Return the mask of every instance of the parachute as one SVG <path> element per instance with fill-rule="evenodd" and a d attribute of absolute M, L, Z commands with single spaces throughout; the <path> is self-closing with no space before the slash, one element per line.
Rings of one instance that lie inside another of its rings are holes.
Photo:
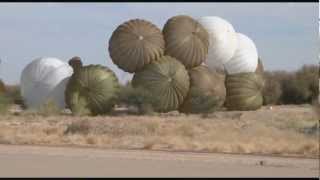
<path fill-rule="evenodd" d="M 255 72 L 256 69 L 258 64 L 258 53 L 256 47 L 254 43 L 250 38 L 243 34 L 239 33 L 237 33 L 238 41 L 238 47 L 233 56 L 225 65 L 226 70 L 228 74 L 233 74 L 251 72 Z"/>
<path fill-rule="evenodd" d="M 132 84 L 134 88 L 142 88 L 149 92 L 156 97 L 160 97 L 158 102 L 156 111 L 162 112 L 166 112 L 179 109 L 177 108 L 182 104 L 184 99 L 187 95 L 190 85 L 188 72 L 185 68 L 179 61 L 172 57 L 168 56 L 163 56 L 160 61 L 156 61 L 146 66 L 142 71 L 135 73 L 132 80 Z"/>
<path fill-rule="evenodd" d="M 233 56 L 236 50 L 238 45 L 238 41 L 236 33 L 232 25 L 227 21 L 226 20 L 216 16 L 206 16 L 198 19 L 198 22 L 206 29 L 209 34 L 209 44 L 208 56 L 205 62 L 209 67 L 211 70 L 218 69 L 223 70 L 224 68 L 224 64 L 228 62 Z"/>
<path fill-rule="evenodd" d="M 215 71 L 211 71 L 207 66 L 202 65 L 189 70 L 190 82 L 190 89 L 187 96 L 182 104 L 179 109 L 180 112 L 189 113 L 198 113 L 207 112 L 213 109 L 217 109 L 221 107 L 224 103 L 226 95 L 226 91 L 224 81 L 224 77 L 220 74 Z"/>
<path fill-rule="evenodd" d="M 22 72 L 20 82 L 21 90 L 21 94 L 24 100 L 25 104 L 28 108 L 38 108 L 49 101 L 53 101 L 58 108 L 62 109 L 65 107 L 64 94 L 65 88 L 69 77 L 73 74 L 73 69 L 66 63 L 56 58 L 50 57 L 40 58 L 36 59 L 27 65 Z"/>
<path fill-rule="evenodd" d="M 226 89 L 227 91 L 226 100 L 225 104 L 228 110 L 240 110 L 244 111 L 253 110 L 259 109 L 262 106 L 263 102 L 262 90 L 263 86 L 263 79 L 258 75 L 254 72 L 255 73 L 241 73 L 237 74 L 229 75 L 226 76 Z"/>
<path fill-rule="evenodd" d="M 204 62 L 207 57 L 209 44 L 209 35 L 208 33 L 201 24 L 192 18 L 188 16 L 184 15 L 178 15 L 180 16 L 175 16 L 169 19 L 164 26 L 163 31 L 165 41 L 166 45 L 165 54 L 175 58 L 181 62 L 188 69 L 195 67 L 199 65 Z"/>
<path fill-rule="evenodd" d="M 104 114 L 110 111 L 115 105 L 120 86 L 119 85 L 118 80 L 114 73 L 109 68 L 99 65 L 88 65 L 77 69 L 71 77 L 67 85 L 65 93 L 65 99 L 68 106 L 73 113 L 83 113 L 79 111 L 84 111 L 82 108 L 89 111 L 88 114 L 96 115 L 100 114 Z"/>
<path fill-rule="evenodd" d="M 160 29 L 159 29 L 153 24 L 147 21 L 139 19 L 133 19 L 122 24 L 114 31 L 109 41 L 109 53 L 112 60 L 118 67 L 127 72 L 132 73 L 140 70 L 146 65 L 150 63 L 159 59 L 164 53 L 165 44 L 163 36 Z"/>

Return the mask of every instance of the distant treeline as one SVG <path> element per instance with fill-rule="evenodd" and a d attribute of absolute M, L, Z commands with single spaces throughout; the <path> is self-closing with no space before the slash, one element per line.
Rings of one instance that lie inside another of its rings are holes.
<path fill-rule="evenodd" d="M 316 65 L 305 65 L 298 70 L 293 72 L 281 71 L 265 71 L 264 75 L 265 79 L 265 87 L 263 93 L 264 101 L 264 105 L 275 104 L 299 104 L 312 103 L 314 99 L 318 96 L 319 90 L 319 67 Z"/>

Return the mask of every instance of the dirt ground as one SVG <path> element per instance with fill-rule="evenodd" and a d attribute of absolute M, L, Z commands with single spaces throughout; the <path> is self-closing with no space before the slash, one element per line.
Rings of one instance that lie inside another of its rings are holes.
<path fill-rule="evenodd" d="M 317 177 L 319 173 L 318 159 L 271 157 L 267 156 L 237 155 L 209 153 L 168 152 L 139 150 L 111 150 L 100 148 L 50 147 L 21 145 L 0 145 L 0 176 L 3 177 Z"/>
<path fill-rule="evenodd" d="M 147 116 L 128 115 L 124 113 L 115 114 L 111 116 L 81 117 L 72 116 L 68 113 L 64 113 L 60 115 L 45 116 L 34 113 L 22 111 L 16 108 L 12 109 L 11 113 L 0 116 L 0 144 L 68 146 L 100 147 L 110 149 L 132 149 L 178 151 L 208 152 L 223 153 L 250 154 L 286 156 L 317 158 L 319 154 L 319 118 L 315 112 L 311 105 L 287 105 L 283 106 L 264 107 L 256 111 L 249 111 L 243 112 L 239 111 L 217 112 L 211 114 L 197 115 L 187 115 L 176 112 Z"/>

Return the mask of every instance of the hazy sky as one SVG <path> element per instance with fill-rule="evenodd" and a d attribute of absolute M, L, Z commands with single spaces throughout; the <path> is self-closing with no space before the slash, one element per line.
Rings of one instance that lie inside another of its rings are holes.
<path fill-rule="evenodd" d="M 9 84 L 19 83 L 21 72 L 26 65 L 36 58 L 45 56 L 56 57 L 65 61 L 76 55 L 83 59 L 84 64 L 102 64 L 111 68 L 122 82 L 132 77 L 130 75 L 117 68 L 110 59 L 107 48 L 109 38 L 118 25 L 132 18 L 142 18 L 152 22 L 161 28 L 170 17 L 181 14 L 185 14 L 197 18 L 204 16 L 219 16 L 232 23 L 236 31 L 245 34 L 255 42 L 260 56 L 267 70 L 295 70 L 305 64 L 318 64 L 318 3 L 15 3 L 0 3 L 0 57 L 2 61 L 0 68 L 0 78 Z"/>

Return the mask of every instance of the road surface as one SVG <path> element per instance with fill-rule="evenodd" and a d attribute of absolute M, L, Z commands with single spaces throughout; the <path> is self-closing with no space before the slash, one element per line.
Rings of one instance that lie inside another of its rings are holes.
<path fill-rule="evenodd" d="M 0 145 L 0 176 L 3 177 L 315 177 L 319 175 L 319 168 L 318 159 L 290 158 L 243 155 L 237 155 L 206 153 L 171 152 L 151 151 L 127 150 L 112 150 L 88 148 L 53 147 L 31 146 L 5 145 Z"/>

